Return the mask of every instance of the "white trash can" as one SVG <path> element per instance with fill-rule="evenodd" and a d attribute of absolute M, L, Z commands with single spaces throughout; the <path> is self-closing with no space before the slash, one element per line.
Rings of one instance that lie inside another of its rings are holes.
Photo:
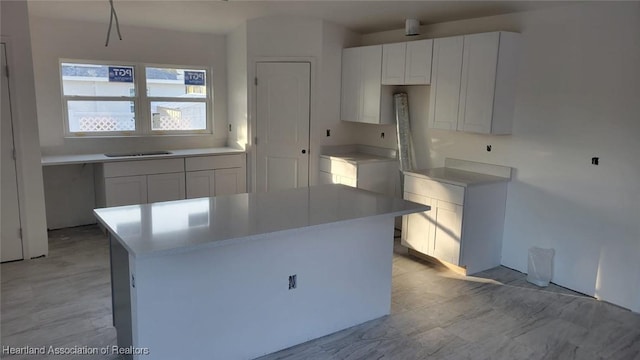
<path fill-rule="evenodd" d="M 541 287 L 547 287 L 552 278 L 554 249 L 546 249 L 535 247 L 529 248 L 527 281 Z"/>

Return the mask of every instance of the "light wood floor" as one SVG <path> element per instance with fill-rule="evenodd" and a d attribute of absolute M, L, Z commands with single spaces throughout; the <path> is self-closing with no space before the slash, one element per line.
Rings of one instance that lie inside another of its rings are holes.
<path fill-rule="evenodd" d="M 401 246 L 397 246 L 393 266 L 392 314 L 388 316 L 261 358 L 261 360 L 286 359 L 513 359 L 640 359 L 640 315 L 581 295 L 554 285 L 542 290 L 526 282 L 523 274 L 503 267 L 499 267 L 472 277 L 462 277 L 440 267 L 409 258 Z M 111 307 L 107 240 L 95 226 L 50 231 L 50 253 L 48 257 L 29 261 L 2 264 L 0 271 L 1 283 L 0 329 L 2 346 L 21 347 L 77 347 L 100 348 L 115 344 L 115 331 L 111 325 Z M 2 355 L 7 359 L 119 359 L 115 354 L 89 356 L 34 356 Z"/>

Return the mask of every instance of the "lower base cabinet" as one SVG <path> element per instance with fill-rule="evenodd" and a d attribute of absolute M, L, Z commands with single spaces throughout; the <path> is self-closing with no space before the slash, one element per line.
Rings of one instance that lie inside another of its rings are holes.
<path fill-rule="evenodd" d="M 140 204 L 200 197 L 205 197 L 241 193 L 246 192 L 246 155 L 242 153 L 181 158 L 130 161 L 104 163 L 96 165 L 95 178 L 96 200 L 97 207 L 107 207 Z"/>
<path fill-rule="evenodd" d="M 246 183 L 244 171 L 239 168 L 232 168 L 230 169 L 207 170 L 195 171 L 190 171 L 186 173 L 186 186 L 187 190 L 186 197 L 191 198 L 205 197 L 234 194 L 246 192 Z"/>
<path fill-rule="evenodd" d="M 187 198 L 191 198 L 215 196 L 234 194 L 246 192 L 246 157 L 244 153 L 239 155 L 202 156 L 200 157 L 187 158 L 185 162 Z"/>
<path fill-rule="evenodd" d="M 500 265 L 507 186 L 507 182 L 500 182 L 470 186 L 460 186 L 427 179 L 405 173 L 405 186 L 404 199 L 431 206 L 431 211 L 403 216 L 401 243 L 412 250 L 458 267 L 466 274 L 470 274 L 489 269 Z"/>
<path fill-rule="evenodd" d="M 396 185 L 396 180 L 398 172 L 398 165 L 395 159 L 372 161 L 355 162 L 355 163 L 334 158 L 329 156 L 321 155 L 320 161 L 319 184 L 341 184 L 387 195 L 395 195 Z"/>
<path fill-rule="evenodd" d="M 104 190 L 105 202 L 102 206 L 121 206 L 125 205 L 147 203 L 147 178 L 144 176 L 129 176 L 109 178 L 104 179 L 105 188 Z M 98 204 L 100 207 L 102 204 Z"/>

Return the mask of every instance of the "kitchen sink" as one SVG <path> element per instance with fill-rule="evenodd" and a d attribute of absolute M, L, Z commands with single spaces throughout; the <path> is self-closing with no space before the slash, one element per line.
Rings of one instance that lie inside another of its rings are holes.
<path fill-rule="evenodd" d="M 149 151 L 147 152 L 141 152 L 119 153 L 109 153 L 103 154 L 107 157 L 125 157 L 144 156 L 163 155 L 167 155 L 172 153 L 168 151 Z"/>

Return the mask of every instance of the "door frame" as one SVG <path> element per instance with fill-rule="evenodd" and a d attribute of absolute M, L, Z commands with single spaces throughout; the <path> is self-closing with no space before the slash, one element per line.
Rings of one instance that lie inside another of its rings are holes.
<path fill-rule="evenodd" d="M 17 96 L 17 90 L 15 84 L 15 77 L 10 74 L 7 79 L 9 91 L 9 102 L 11 110 L 11 118 L 13 145 L 15 152 L 15 166 L 18 197 L 18 207 L 20 223 L 23 260 L 27 260 L 31 259 L 31 255 L 29 251 L 28 241 L 29 235 L 29 229 L 24 226 L 24 220 L 27 216 L 24 204 L 25 200 L 23 170 L 24 172 L 22 160 L 23 156 L 22 152 L 20 139 L 21 131 L 18 111 Z M 4 44 L 5 48 L 6 63 L 9 69 L 15 69 L 15 63 L 12 57 L 13 51 L 12 40 L 6 36 L 0 36 L 0 43 Z M 1 72 L 6 70 L 0 69 Z M 0 133 L 0 141 L 2 136 Z"/>
<path fill-rule="evenodd" d="M 249 124 L 248 128 L 247 161 L 248 165 L 247 170 L 247 177 L 248 181 L 247 188 L 252 192 L 256 192 L 257 176 L 257 155 L 256 148 L 254 143 L 257 132 L 257 87 L 255 84 L 255 79 L 257 75 L 257 67 L 258 63 L 310 63 L 310 97 L 309 105 L 310 109 L 309 120 L 309 145 L 308 150 L 309 154 L 308 158 L 309 174 L 311 174 L 310 167 L 316 165 L 316 147 L 312 139 L 312 135 L 313 125 L 316 121 L 317 112 L 316 107 L 317 90 L 316 75 L 317 69 L 315 57 L 254 57 L 250 63 L 251 65 L 248 70 L 249 100 Z M 309 185 L 313 184 L 310 176 L 308 176 Z"/>

